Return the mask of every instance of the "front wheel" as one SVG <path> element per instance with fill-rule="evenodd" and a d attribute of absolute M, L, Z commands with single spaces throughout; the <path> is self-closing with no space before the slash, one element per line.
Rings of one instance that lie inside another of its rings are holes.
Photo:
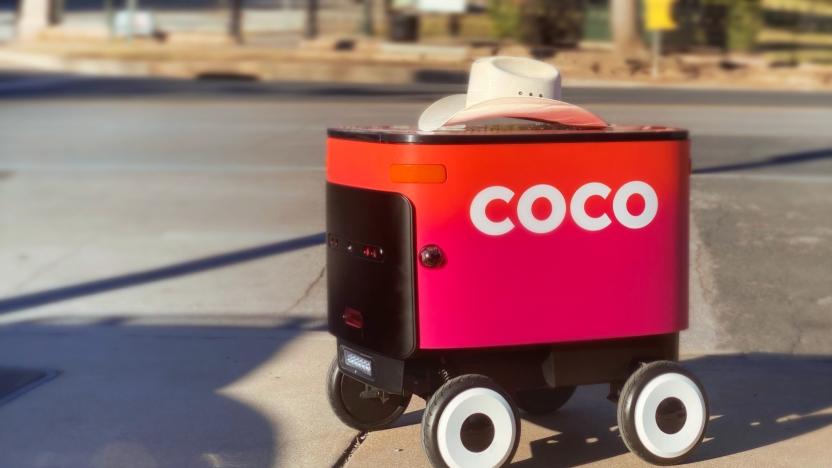
<path fill-rule="evenodd" d="M 682 462 L 693 452 L 702 441 L 709 416 L 708 404 L 704 388 L 693 374 L 677 363 L 668 361 L 657 361 L 644 365 L 634 372 L 625 383 L 619 399 L 617 416 L 621 436 L 629 450 L 644 460 L 657 465 L 674 465 Z"/>
<path fill-rule="evenodd" d="M 366 385 L 346 375 L 340 370 L 337 357 L 331 363 L 328 373 L 327 388 L 330 405 L 338 418 L 346 425 L 361 431 L 368 431 L 380 429 L 390 425 L 401 416 L 408 406 L 411 396 L 387 394 Z"/>
<path fill-rule="evenodd" d="M 516 451 L 520 436 L 520 419 L 510 396 L 491 379 L 483 375 L 467 374 L 449 380 L 438 389 L 427 403 L 422 422 L 422 444 L 432 466 L 461 468 L 474 467 L 500 467 L 508 464 Z"/>

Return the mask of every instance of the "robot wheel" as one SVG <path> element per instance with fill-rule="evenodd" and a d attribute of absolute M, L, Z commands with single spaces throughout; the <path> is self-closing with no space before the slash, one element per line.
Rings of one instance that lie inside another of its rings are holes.
<path fill-rule="evenodd" d="M 708 402 L 703 386 L 692 373 L 677 363 L 669 361 L 656 361 L 644 365 L 635 371 L 626 382 L 619 398 L 617 415 L 620 434 L 629 450 L 647 462 L 658 465 L 674 465 L 682 462 L 696 449 L 703 439 L 709 416 Z"/>
<path fill-rule="evenodd" d="M 339 369 L 337 356 L 331 364 L 328 372 L 327 383 L 327 391 L 330 404 L 337 417 L 346 425 L 361 431 L 370 431 L 385 428 L 397 420 L 407 408 L 412 395 L 403 395 L 389 394 L 373 388 L 346 375 Z"/>
<path fill-rule="evenodd" d="M 520 436 L 520 420 L 517 409 L 508 393 L 488 377 L 476 374 L 467 374 L 450 379 L 435 392 L 428 402 L 422 419 L 422 441 L 426 454 L 434 467 L 495 467 L 508 465 L 517 449 Z"/>

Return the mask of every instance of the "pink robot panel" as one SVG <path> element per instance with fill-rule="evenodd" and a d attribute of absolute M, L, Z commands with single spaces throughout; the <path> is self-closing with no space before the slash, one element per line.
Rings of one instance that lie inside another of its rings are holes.
<path fill-rule="evenodd" d="M 688 205 L 690 164 L 687 140 L 477 144 L 397 144 L 329 139 L 327 180 L 332 183 L 403 194 L 413 204 L 415 233 L 414 256 L 428 244 L 440 247 L 445 261 L 433 269 L 416 262 L 416 292 L 418 343 L 420 349 L 476 348 L 570 342 L 673 333 L 687 327 L 688 291 Z"/>

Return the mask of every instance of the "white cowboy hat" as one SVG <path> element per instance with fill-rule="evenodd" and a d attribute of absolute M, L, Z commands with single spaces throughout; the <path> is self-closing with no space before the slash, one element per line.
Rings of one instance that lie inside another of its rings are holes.
<path fill-rule="evenodd" d="M 445 125 L 456 125 L 468 122 L 506 117 L 557 123 L 570 126 L 595 128 L 608 127 L 607 123 L 592 113 L 578 106 L 560 101 L 561 89 L 561 78 L 558 69 L 552 65 L 528 58 L 495 56 L 476 60 L 472 65 L 466 94 L 451 95 L 436 101 L 423 111 L 417 124 L 421 131 L 433 131 Z"/>

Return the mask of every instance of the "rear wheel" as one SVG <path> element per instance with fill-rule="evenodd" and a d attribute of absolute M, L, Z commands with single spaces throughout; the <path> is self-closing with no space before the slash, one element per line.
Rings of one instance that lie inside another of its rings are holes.
<path fill-rule="evenodd" d="M 515 393 L 515 401 L 518 407 L 523 411 L 530 414 L 544 414 L 553 412 L 558 410 L 565 405 L 574 393 L 576 386 L 567 386 L 569 387 L 543 388 L 538 388 L 518 390 Z"/>
<path fill-rule="evenodd" d="M 520 419 L 509 395 L 492 380 L 484 375 L 467 374 L 447 381 L 429 400 L 423 416 L 422 427 L 422 443 L 432 466 L 461 468 L 472 467 L 500 467 L 508 464 L 516 451 L 520 435 Z"/>
<path fill-rule="evenodd" d="M 618 422 L 621 436 L 629 450 L 647 462 L 659 465 L 671 465 L 683 462 L 701 443 L 709 416 L 706 394 L 701 384 L 693 374 L 677 363 L 668 361 L 658 361 L 644 365 L 631 375 L 622 389 L 618 405 Z"/>
<path fill-rule="evenodd" d="M 337 356 L 330 365 L 327 381 L 327 388 L 330 405 L 338 418 L 345 424 L 360 431 L 369 431 L 383 428 L 391 424 L 401 416 L 406 409 L 410 401 L 411 395 L 405 396 L 385 393 L 356 380 L 346 375 L 339 369 Z"/>

